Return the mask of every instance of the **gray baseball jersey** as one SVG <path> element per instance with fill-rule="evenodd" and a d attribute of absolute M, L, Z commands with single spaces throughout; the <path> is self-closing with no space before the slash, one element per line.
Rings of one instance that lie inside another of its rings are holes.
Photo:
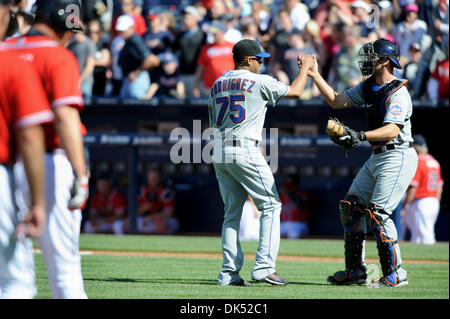
<path fill-rule="evenodd" d="M 227 72 L 215 81 L 210 94 L 208 106 L 210 127 L 218 129 L 222 134 L 222 139 L 248 139 L 258 141 L 262 139 L 261 134 L 265 118 L 266 110 L 267 105 L 275 105 L 288 91 L 288 86 L 267 75 L 258 74 L 245 70 L 233 70 Z"/>
<path fill-rule="evenodd" d="M 256 254 L 255 263 L 251 275 L 253 279 L 259 280 L 276 272 L 275 264 L 279 249 L 280 235 L 280 224 L 281 202 L 276 187 L 273 175 L 262 153 L 256 145 L 262 138 L 262 132 L 267 106 L 276 104 L 288 91 L 289 87 L 269 76 L 257 74 L 244 70 L 233 70 L 226 73 L 216 80 L 211 91 L 208 105 L 210 128 L 216 128 L 220 136 L 214 139 L 215 144 L 213 162 L 224 206 L 224 220 L 222 228 L 222 240 L 223 262 L 218 278 L 218 283 L 224 286 L 240 281 L 240 272 L 244 260 L 239 239 L 239 228 L 243 205 L 250 194 L 258 210 L 261 214 L 260 219 L 259 246 Z M 239 140 L 239 144 L 227 144 L 226 140 Z"/>

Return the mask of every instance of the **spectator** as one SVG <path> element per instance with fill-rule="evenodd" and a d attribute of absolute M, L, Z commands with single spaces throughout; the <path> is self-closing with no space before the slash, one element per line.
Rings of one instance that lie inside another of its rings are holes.
<path fill-rule="evenodd" d="M 419 10 L 417 5 L 414 3 L 405 6 L 404 11 L 405 15 L 405 19 L 398 24 L 395 31 L 394 36 L 395 40 L 399 45 L 401 54 L 409 59 L 409 48 L 413 42 L 421 43 L 423 37 L 427 32 L 427 27 L 426 23 L 418 18 L 418 14 Z"/>
<path fill-rule="evenodd" d="M 436 9 L 437 13 L 435 14 L 434 23 L 435 32 L 438 42 L 441 42 L 443 45 L 443 49 L 449 42 L 449 1 L 447 0 L 439 0 L 439 4 Z"/>
<path fill-rule="evenodd" d="M 394 25 L 392 10 L 393 12 L 393 7 L 391 2 L 386 0 L 383 0 L 377 3 L 380 9 L 379 14 L 379 23 L 376 29 L 377 37 L 378 38 L 388 38 L 388 36 L 392 36 L 393 34 L 395 23 Z"/>
<path fill-rule="evenodd" d="M 288 37 L 290 33 L 293 29 L 293 25 L 289 15 L 289 11 L 286 9 L 282 9 L 277 13 L 277 18 L 272 27 L 275 29 L 269 47 L 270 54 L 274 57 L 277 55 L 277 50 L 284 47 L 288 46 Z"/>
<path fill-rule="evenodd" d="M 107 70 L 111 65 L 111 54 L 109 50 L 109 46 L 106 40 L 102 36 L 101 26 L 99 20 L 91 20 L 88 24 L 88 28 L 89 36 L 92 41 L 96 47 L 95 60 L 95 67 L 93 73 L 94 80 L 93 87 L 93 95 L 104 95 L 107 81 Z"/>
<path fill-rule="evenodd" d="M 163 22 L 162 16 L 159 14 L 151 14 L 147 16 L 150 23 L 150 27 L 147 33 L 143 37 L 145 42 L 153 54 L 157 55 L 166 51 L 170 49 L 174 40 L 172 34 L 167 30 L 167 26 Z"/>
<path fill-rule="evenodd" d="M 225 72 L 234 69 L 234 63 L 232 54 L 233 44 L 224 40 L 224 35 L 227 27 L 220 21 L 215 21 L 209 29 L 209 32 L 213 34 L 215 42 L 210 44 L 206 44 L 202 48 L 197 61 L 197 67 L 194 82 L 194 96 L 198 98 L 208 96 L 211 88 L 215 80 Z"/>
<path fill-rule="evenodd" d="M 195 73 L 197 65 L 197 60 L 201 49 L 205 43 L 206 39 L 206 34 L 198 27 L 198 22 L 202 19 L 197 9 L 192 6 L 186 6 L 183 12 L 183 29 L 176 37 L 173 48 L 176 53 L 178 54 L 180 62 L 179 64 L 181 76 L 181 80 L 185 86 L 185 95 L 188 97 L 193 97 L 193 93 Z"/>
<path fill-rule="evenodd" d="M 161 62 L 161 66 L 155 70 L 152 76 L 152 83 L 148 92 L 145 99 L 150 99 L 154 96 L 161 98 L 175 98 L 184 99 L 185 97 L 184 83 L 181 81 L 179 73 L 178 64 L 179 66 L 178 59 L 174 54 L 169 51 L 162 53 L 158 56 Z"/>
<path fill-rule="evenodd" d="M 307 6 L 300 1 L 298 0 L 284 0 L 285 8 L 289 11 L 292 23 L 294 28 L 299 30 L 303 30 L 306 24 L 310 19 L 309 10 Z"/>
<path fill-rule="evenodd" d="M 303 36 L 305 43 L 313 48 L 317 53 L 319 70 L 322 70 L 325 62 L 326 53 L 326 49 L 323 40 L 320 35 L 320 28 L 318 24 L 315 20 L 310 20 L 306 25 L 304 31 L 304 36 Z"/>
<path fill-rule="evenodd" d="M 84 233 L 91 233 L 112 232 L 115 234 L 123 234 L 123 222 L 126 212 L 126 201 L 124 195 L 116 189 L 112 188 L 111 179 L 107 176 L 103 175 L 98 178 L 96 184 L 96 191 L 93 193 L 89 213 L 89 219 L 84 226 Z"/>
<path fill-rule="evenodd" d="M 96 46 L 92 41 L 85 33 L 81 32 L 75 32 L 68 46 L 68 48 L 75 56 L 78 62 L 80 70 L 81 75 L 80 80 L 81 89 L 83 96 L 87 97 L 91 97 L 93 88 L 94 78 L 93 73 L 95 66 L 95 60 Z"/>
<path fill-rule="evenodd" d="M 221 17 L 221 21 L 226 25 L 227 31 L 226 31 L 224 36 L 226 41 L 230 42 L 231 43 L 236 43 L 242 39 L 242 34 L 240 30 L 238 30 L 237 25 L 237 20 L 235 16 L 230 13 L 228 13 Z"/>
<path fill-rule="evenodd" d="M 412 181 L 407 191 L 403 204 L 402 216 L 406 227 L 411 231 L 411 241 L 415 243 L 426 244 L 434 244 L 436 240 L 435 237 L 434 226 L 438 216 L 443 187 L 440 164 L 433 156 L 428 153 L 428 148 L 425 138 L 421 135 L 414 135 L 414 147 L 419 156 L 418 161 L 418 165 L 415 176 Z"/>
<path fill-rule="evenodd" d="M 118 35 L 118 31 L 116 27 L 118 18 L 123 15 L 127 15 L 131 16 L 134 22 L 135 29 L 135 33 L 141 36 L 145 34 L 147 30 L 146 22 L 143 16 L 139 13 L 140 7 L 136 8 L 134 0 L 121 0 L 121 9 L 120 14 L 113 18 L 111 30 L 114 36 Z"/>
<path fill-rule="evenodd" d="M 412 92 L 414 87 L 415 87 L 415 83 L 417 79 L 417 72 L 419 67 L 419 63 L 422 57 L 422 52 L 421 47 L 419 43 L 413 42 L 415 43 L 412 43 L 409 50 L 409 54 L 410 58 L 408 63 L 404 66 L 403 71 L 403 78 L 408 80 L 408 89 L 411 93 L 413 95 L 415 94 Z"/>
<path fill-rule="evenodd" d="M 147 174 L 147 184 L 143 187 L 140 195 L 138 199 L 138 213 L 137 224 L 138 232 L 143 233 L 172 234 L 179 230 L 179 223 L 175 215 L 175 195 L 172 189 L 163 187 L 159 171 L 154 169 L 150 169 Z"/>
<path fill-rule="evenodd" d="M 317 7 L 314 13 L 314 19 L 319 25 L 322 29 L 328 24 L 334 24 L 340 22 L 348 25 L 352 24 L 352 14 L 351 10 L 347 1 L 341 0 L 325 0 L 320 3 Z M 334 21 L 335 17 L 339 19 L 339 21 Z"/>
<path fill-rule="evenodd" d="M 445 58 L 442 60 L 437 62 L 434 71 L 431 75 L 428 86 L 428 90 L 429 98 L 433 100 L 440 99 L 448 99 L 449 97 L 449 53 L 449 47 L 447 43 Z"/>
<path fill-rule="evenodd" d="M 125 44 L 125 41 L 121 35 L 116 35 L 111 43 L 111 50 L 112 66 L 111 64 L 112 77 L 111 81 L 112 85 L 112 89 L 111 96 L 120 96 L 121 89 L 123 80 L 123 72 L 120 65 L 119 66 L 119 61 L 120 53 L 123 48 Z"/>
<path fill-rule="evenodd" d="M 265 34 L 268 32 L 271 20 L 271 15 L 270 10 L 265 3 L 264 5 L 262 0 L 255 0 L 251 3 L 252 9 L 252 17 L 256 20 L 256 24 L 258 27 L 258 29 L 261 34 Z"/>
<path fill-rule="evenodd" d="M 209 8 L 207 12 L 207 16 L 204 18 L 211 23 L 216 20 L 220 20 L 220 19 L 223 15 L 227 13 L 227 8 L 224 0 L 212 0 Z M 204 6 L 207 8 L 209 7 Z"/>
<path fill-rule="evenodd" d="M 353 24 L 359 26 L 361 30 L 361 37 L 360 41 L 365 42 L 372 42 L 378 39 L 377 38 L 375 24 L 375 20 L 369 16 L 371 9 L 368 3 L 362 0 L 358 0 L 351 3 L 351 7 L 352 13 Z"/>
<path fill-rule="evenodd" d="M 260 221 L 259 223 L 260 214 L 255 205 L 251 197 L 249 195 L 244 204 L 240 223 L 239 232 L 239 236 L 240 240 L 259 240 L 259 233 Z"/>
<path fill-rule="evenodd" d="M 362 79 L 360 68 L 358 62 L 358 53 L 362 45 L 360 41 L 360 27 L 355 25 L 356 26 L 344 26 L 342 46 L 336 57 L 335 63 L 336 81 L 336 88 L 338 92 L 342 92 L 346 89 L 353 87 L 361 81 Z"/>
<path fill-rule="evenodd" d="M 298 76 L 298 55 L 318 54 L 317 53 L 314 48 L 304 42 L 303 37 L 303 32 L 294 28 L 289 35 L 288 40 L 288 45 L 278 51 L 278 53 L 272 66 L 272 73 L 282 82 L 288 85 Z M 310 98 L 312 93 L 311 88 L 312 90 L 313 81 L 309 77 L 301 98 Z"/>
<path fill-rule="evenodd" d="M 300 238 L 310 233 L 308 224 L 309 216 L 309 194 L 304 190 L 299 189 L 299 180 L 297 176 L 289 175 L 283 182 L 280 188 L 280 199 L 282 203 L 280 231 L 281 236 L 292 239 L 295 238 Z"/>
<path fill-rule="evenodd" d="M 153 54 L 150 51 L 141 37 L 134 33 L 134 21 L 130 15 L 122 15 L 117 21 L 116 29 L 125 41 L 125 44 L 120 53 L 118 63 L 120 66 L 124 76 L 120 96 L 123 98 L 131 98 L 140 99 L 144 98 L 150 87 L 150 77 L 148 71 L 150 69 L 159 66 L 159 59 Z"/>

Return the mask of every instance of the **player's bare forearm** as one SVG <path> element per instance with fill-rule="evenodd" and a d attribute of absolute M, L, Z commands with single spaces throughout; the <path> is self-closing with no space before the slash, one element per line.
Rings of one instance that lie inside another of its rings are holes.
<path fill-rule="evenodd" d="M 439 202 L 441 201 L 443 189 L 443 185 L 441 185 L 438 187 L 437 194 L 437 198 Z"/>
<path fill-rule="evenodd" d="M 28 128 L 19 131 L 17 135 L 19 149 L 22 155 L 24 167 L 26 174 L 31 196 L 31 206 L 39 206 L 45 209 L 45 170 L 44 155 L 45 151 L 44 140 L 44 134 L 41 126 L 36 126 Z"/>
<path fill-rule="evenodd" d="M 142 71 L 157 67 L 160 65 L 160 61 L 158 57 L 155 55 L 151 54 L 144 60 L 139 68 L 139 71 Z"/>
<path fill-rule="evenodd" d="M 383 141 L 388 139 L 392 139 L 396 137 L 397 137 L 400 132 L 400 128 L 397 124 L 391 123 L 389 123 L 375 130 L 365 132 L 367 140 L 370 141 L 374 142 L 379 141 Z"/>
<path fill-rule="evenodd" d="M 298 98 L 302 95 L 306 84 L 308 71 L 305 67 L 302 67 L 298 74 L 296 78 L 291 84 L 289 88 L 288 92 L 285 97 L 293 99 Z"/>
<path fill-rule="evenodd" d="M 79 113 L 77 109 L 67 106 L 61 106 L 55 109 L 55 126 L 61 140 L 61 144 L 66 153 L 68 158 L 71 163 L 73 169 L 78 177 L 81 177 L 88 174 L 86 169 L 86 165 L 84 153 L 83 140 L 80 128 L 81 128 L 81 123 Z"/>
<path fill-rule="evenodd" d="M 405 197 L 403 201 L 403 207 L 405 207 L 414 200 L 414 199 L 416 192 L 417 188 L 412 186 L 409 186 L 406 192 Z"/>
<path fill-rule="evenodd" d="M 327 103 L 334 109 L 339 109 L 348 107 L 352 106 L 349 100 L 345 95 L 341 95 L 332 88 L 317 71 L 312 77 L 315 84 L 320 93 Z"/>

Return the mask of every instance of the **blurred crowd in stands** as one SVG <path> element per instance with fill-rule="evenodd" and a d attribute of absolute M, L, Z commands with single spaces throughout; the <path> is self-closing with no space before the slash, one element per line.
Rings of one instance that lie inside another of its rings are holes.
<path fill-rule="evenodd" d="M 449 59 L 448 55 L 449 9 L 449 0 L 404 0 L 382 1 L 342 0 L 125 0 L 84 0 L 84 21 L 86 25 L 86 33 L 75 34 L 69 47 L 79 60 L 83 92 L 86 97 L 105 96 L 140 99 L 165 98 L 203 98 L 208 96 L 209 90 L 214 80 L 224 72 L 234 68 L 232 53 L 233 44 L 244 38 L 256 39 L 263 49 L 272 55 L 263 65 L 261 72 L 269 74 L 286 83 L 292 81 L 298 71 L 297 54 L 317 53 L 321 74 L 340 92 L 362 80 L 357 58 L 358 49 L 366 42 L 384 38 L 397 43 L 400 48 L 402 69 L 395 75 L 409 80 L 408 86 L 413 98 L 426 100 L 449 99 Z M 317 98 L 319 94 L 312 82 L 308 83 L 302 99 Z"/>

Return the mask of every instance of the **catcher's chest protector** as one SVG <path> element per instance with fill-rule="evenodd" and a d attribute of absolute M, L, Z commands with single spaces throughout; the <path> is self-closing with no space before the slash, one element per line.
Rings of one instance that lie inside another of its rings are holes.
<path fill-rule="evenodd" d="M 363 90 L 365 102 L 365 114 L 366 120 L 367 130 L 374 130 L 383 126 L 386 110 L 386 101 L 388 97 L 406 83 L 399 80 L 394 80 L 387 84 L 377 91 L 373 91 L 372 85 L 374 82 L 374 76 L 372 76 L 363 82 Z"/>

